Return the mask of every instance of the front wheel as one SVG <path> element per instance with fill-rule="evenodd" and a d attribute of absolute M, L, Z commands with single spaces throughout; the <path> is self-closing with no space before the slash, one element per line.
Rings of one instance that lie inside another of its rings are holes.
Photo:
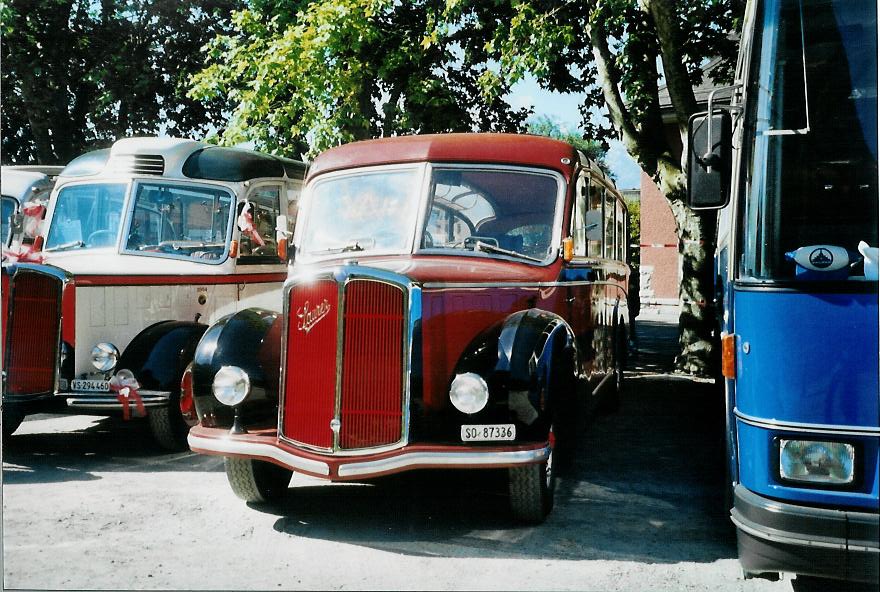
<path fill-rule="evenodd" d="M 286 492 L 292 476 L 292 471 L 268 462 L 245 458 L 225 457 L 224 462 L 227 478 L 235 495 L 247 502 L 253 502 L 264 503 L 279 499 Z"/>
<path fill-rule="evenodd" d="M 792 582 L 792 589 L 796 592 L 866 592 L 876 590 L 876 584 L 809 576 L 797 575 Z"/>
<path fill-rule="evenodd" d="M 531 524 L 540 524 L 553 509 L 555 485 L 556 479 L 553 464 L 553 450 L 546 462 L 509 468 L 509 495 L 511 508 L 513 515 L 517 520 Z"/>
<path fill-rule="evenodd" d="M 157 443 L 164 449 L 171 451 L 183 451 L 188 450 L 187 438 L 190 427 L 184 419 L 176 400 L 172 398 L 168 406 L 149 409 L 147 415 L 152 434 Z"/>

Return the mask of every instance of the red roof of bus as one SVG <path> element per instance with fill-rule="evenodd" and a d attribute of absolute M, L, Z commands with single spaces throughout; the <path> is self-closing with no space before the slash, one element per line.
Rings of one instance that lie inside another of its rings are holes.
<path fill-rule="evenodd" d="M 402 136 L 355 142 L 330 149 L 320 154 L 310 166 L 309 177 L 330 171 L 355 167 L 412 162 L 440 162 L 512 164 L 554 169 L 568 177 L 577 161 L 576 151 L 570 144 L 543 136 L 487 133 L 457 133 L 449 134 Z M 561 159 L 568 159 L 568 164 L 563 163 Z"/>

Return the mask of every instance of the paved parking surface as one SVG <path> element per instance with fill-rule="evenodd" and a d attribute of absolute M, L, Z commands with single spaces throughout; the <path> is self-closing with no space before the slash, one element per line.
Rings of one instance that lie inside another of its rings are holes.
<path fill-rule="evenodd" d="M 576 463 L 558 483 L 555 509 L 543 526 L 513 526 L 507 513 L 504 473 L 467 472 L 416 472 L 360 484 L 330 484 L 296 475 L 284 502 L 270 507 L 249 507 L 230 493 L 220 459 L 186 453 L 162 454 L 155 449 L 146 426 L 104 418 L 43 416 L 29 419 L 3 447 L 3 583 L 6 588 L 55 589 L 387 589 L 790 590 L 790 582 L 742 581 L 732 531 L 720 502 L 718 401 L 713 385 L 664 375 L 674 352 L 674 325 L 644 321 L 639 326 L 640 355 L 635 356 L 619 414 L 584 418 Z"/>

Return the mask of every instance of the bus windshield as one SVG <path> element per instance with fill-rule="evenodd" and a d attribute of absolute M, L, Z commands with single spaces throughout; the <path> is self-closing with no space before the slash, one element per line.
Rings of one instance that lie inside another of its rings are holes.
<path fill-rule="evenodd" d="M 794 278 L 795 266 L 791 253 L 802 247 L 828 244 L 850 250 L 853 263 L 859 258 L 856 249 L 861 240 L 876 248 L 878 240 L 877 91 L 877 3 L 873 0 L 766 0 L 759 9 L 749 79 L 745 142 L 752 144 L 742 219 L 743 254 L 738 275 L 744 279 L 770 280 Z"/>
<path fill-rule="evenodd" d="M 454 253 L 471 252 L 488 256 L 499 256 L 543 262 L 553 254 L 552 234 L 561 185 L 553 175 L 529 171 L 470 168 L 434 169 L 432 177 L 429 212 L 420 245 L 422 249 Z"/>
<path fill-rule="evenodd" d="M 225 189 L 184 184 L 174 184 L 139 182 L 134 192 L 133 210 L 130 216 L 124 246 L 125 251 L 148 255 L 193 259 L 203 262 L 219 262 L 225 259 L 232 226 L 231 216 L 234 200 L 233 196 Z"/>
<path fill-rule="evenodd" d="M 67 186 L 58 192 L 46 242 L 45 251 L 84 249 L 115 246 L 121 224 L 123 207 L 128 184 L 84 184 Z"/>

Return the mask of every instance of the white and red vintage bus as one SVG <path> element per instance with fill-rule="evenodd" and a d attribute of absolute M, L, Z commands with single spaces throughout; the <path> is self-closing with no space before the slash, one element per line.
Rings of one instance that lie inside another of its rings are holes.
<path fill-rule="evenodd" d="M 63 166 L 19 165 L 5 165 L 0 168 L 0 258 L 17 260 L 30 252 L 30 246 L 40 231 L 50 195 L 57 177 L 62 170 Z"/>
<path fill-rule="evenodd" d="M 185 448 L 191 410 L 180 402 L 180 382 L 198 340 L 213 320 L 242 308 L 257 307 L 280 310 L 286 260 L 278 258 L 275 229 L 285 231 L 296 212 L 306 166 L 301 162 L 245 150 L 213 146 L 192 140 L 171 138 L 133 138 L 118 141 L 109 149 L 90 152 L 72 161 L 61 173 L 52 194 L 42 235 L 36 239 L 37 255 L 3 267 L 3 434 L 11 434 L 27 414 L 46 411 L 147 417 L 155 438 L 165 449 Z"/>
<path fill-rule="evenodd" d="M 245 309 L 217 321 L 203 336 L 194 355 L 191 385 L 200 423 L 189 432 L 192 450 L 223 456 L 232 490 L 247 501 L 265 501 L 286 491 L 292 470 L 334 481 L 360 480 L 402 471 L 429 468 L 508 469 L 512 513 L 522 521 L 540 522 L 552 507 L 556 459 L 571 457 L 577 412 L 584 400 L 613 404 L 619 393 L 627 344 L 627 214 L 619 192 L 597 166 L 569 144 L 544 137 L 502 134 L 450 134 L 391 138 L 353 143 L 323 152 L 312 164 L 294 237 L 295 261 L 284 289 L 284 313 Z"/>

